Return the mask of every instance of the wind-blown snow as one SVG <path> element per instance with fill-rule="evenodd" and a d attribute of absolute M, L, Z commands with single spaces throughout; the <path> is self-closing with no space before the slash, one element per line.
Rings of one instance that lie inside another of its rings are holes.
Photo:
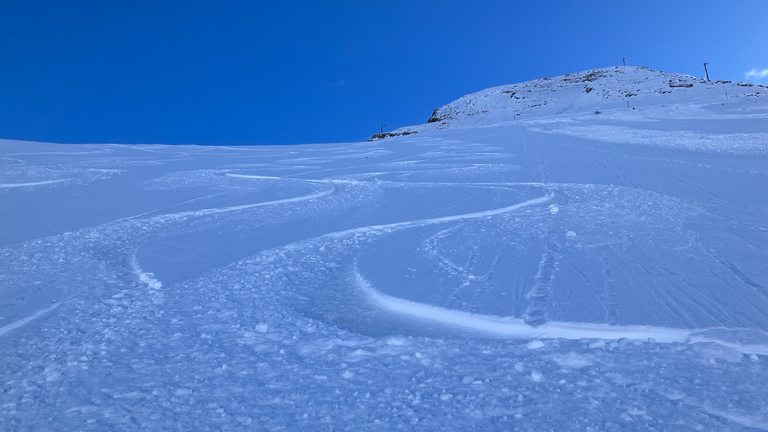
<path fill-rule="evenodd" d="M 716 82 L 636 68 L 612 68 L 484 90 L 438 109 L 434 123 L 401 129 L 419 133 L 363 143 L 324 145 L 239 147 L 68 145 L 0 140 L 0 430 L 451 430 L 763 430 L 768 422 L 768 158 L 768 106 L 763 87 Z"/>

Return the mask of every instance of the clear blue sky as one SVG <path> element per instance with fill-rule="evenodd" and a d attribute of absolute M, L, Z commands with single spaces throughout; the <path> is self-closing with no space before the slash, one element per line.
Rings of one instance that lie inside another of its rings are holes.
<path fill-rule="evenodd" d="M 76 142 L 238 144 L 272 144 L 359 141 L 378 131 L 380 122 L 388 129 L 425 122 L 434 108 L 482 88 L 618 64 L 627 56 L 627 64 L 703 76 L 702 62 L 708 61 L 712 79 L 745 80 L 745 71 L 768 69 L 768 1 L 489 1 L 240 1 L 10 1 L 0 2 L 0 138 L 72 143 Z"/>

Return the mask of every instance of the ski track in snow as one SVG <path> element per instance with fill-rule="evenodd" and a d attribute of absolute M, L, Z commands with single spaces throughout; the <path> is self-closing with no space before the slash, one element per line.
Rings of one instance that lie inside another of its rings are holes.
<path fill-rule="evenodd" d="M 177 218 L 196 217 L 210 215 L 221 213 L 231 212 L 265 206 L 284 204 L 317 199 L 334 193 L 334 189 L 330 189 L 324 191 L 297 197 L 271 201 L 235 206 L 222 207 L 187 211 L 163 215 L 157 217 L 162 220 L 173 218 L 179 219 Z"/>
<path fill-rule="evenodd" d="M 29 316 L 23 319 L 19 320 L 7 325 L 0 327 L 0 337 L 4 335 L 37 319 L 51 311 L 59 307 L 62 303 L 56 303 L 46 309 L 40 310 Z"/>
<path fill-rule="evenodd" d="M 375 302 L 386 309 L 414 317 L 439 322 L 447 325 L 466 328 L 489 334 L 517 339 L 565 339 L 576 340 L 589 339 L 650 341 L 656 343 L 713 343 L 737 350 L 742 353 L 768 355 L 768 345 L 750 345 L 738 344 L 700 335 L 709 329 L 692 330 L 649 326 L 623 326 L 551 321 L 534 326 L 521 319 L 473 314 L 423 304 L 389 296 L 378 291 L 365 279 L 356 272 L 354 276 L 359 287 Z"/>
<path fill-rule="evenodd" d="M 332 247 L 332 243 L 348 244 L 358 238 L 370 238 L 369 243 L 382 235 L 437 225 L 476 220 L 489 220 L 501 216 L 507 217 L 530 207 L 542 206 L 541 213 L 560 217 L 568 209 L 562 205 L 544 206 L 562 194 L 568 195 L 573 191 L 600 191 L 596 186 L 574 183 L 530 182 L 506 182 L 502 184 L 489 182 L 395 182 L 378 180 L 312 179 L 288 178 L 273 176 L 226 173 L 228 178 L 262 180 L 276 184 L 301 183 L 331 186 L 330 189 L 294 197 L 240 205 L 222 206 L 148 216 L 158 210 L 118 220 L 101 228 L 107 232 L 117 226 L 125 226 L 135 230 L 159 224 L 184 224 L 210 216 L 269 207 L 296 206 L 307 201 L 327 199 L 338 192 L 337 186 L 390 188 L 396 190 L 405 190 L 413 188 L 469 188 L 514 191 L 518 188 L 536 188 L 546 191 L 545 195 L 513 204 L 490 209 L 444 216 L 364 226 L 324 234 L 260 253 L 268 262 L 287 253 L 311 255 L 310 249 Z M 420 320 L 434 321 L 449 328 L 460 327 L 497 337 L 530 340 L 597 340 L 616 341 L 624 339 L 646 343 L 677 344 L 711 343 L 748 354 L 768 355 L 768 348 L 759 344 L 749 345 L 725 342 L 717 338 L 701 334 L 696 330 L 648 326 L 616 326 L 601 324 L 563 322 L 544 319 L 536 326 L 528 325 L 524 319 L 497 317 L 442 308 L 394 297 L 377 291 L 356 269 L 349 290 L 358 290 L 381 308 Z M 557 235 L 551 235 L 539 264 L 539 272 L 528 296 L 529 308 L 525 315 L 531 316 L 534 311 L 545 311 L 554 269 L 554 261 L 559 249 Z M 147 288 L 146 297 L 157 307 L 168 302 L 168 295 L 162 282 L 139 266 L 135 251 L 129 258 L 131 271 L 137 281 Z M 739 425 L 751 426 L 760 421 L 724 410 L 700 407 L 702 411 L 713 414 Z M 596 362 L 590 357 L 575 355 L 555 358 L 557 362 L 567 368 L 588 368 Z M 0 329 L 1 335 L 26 324 L 59 306 L 58 304 Z M 546 383 L 546 375 L 539 368 L 527 374 L 532 383 Z M 130 291 L 122 291 L 110 296 L 113 303 L 125 303 L 130 296 Z M 257 324 L 255 334 L 269 334 L 272 324 Z M 68 412 L 86 415 L 93 409 L 86 406 L 70 408 Z M 340 374 L 340 379 L 353 381 L 359 372 L 346 371 Z M 54 382 L 61 372 L 51 370 L 44 375 L 49 382 Z M 528 349 L 545 349 L 546 345 L 541 342 L 528 344 Z M 413 343 L 389 338 L 387 344 Z M 247 331 L 244 341 L 252 340 L 253 331 Z M 249 416 L 242 416 L 241 425 L 251 421 Z M 248 258 L 241 263 L 254 262 L 254 258 Z M 609 277 L 605 282 L 607 287 L 613 283 Z M 450 233 L 457 228 L 448 228 L 445 232 Z M 295 265 L 287 261 L 284 268 Z M 592 343 L 589 348 L 604 345 Z M 176 390 L 180 396 L 187 390 Z M 274 313 L 290 313 L 276 309 Z M 187 206 L 196 200 L 186 200 Z"/>
<path fill-rule="evenodd" d="M 418 303 L 386 295 L 378 291 L 358 272 L 353 272 L 356 285 L 381 307 L 410 316 L 431 320 L 451 326 L 458 326 L 496 335 L 520 339 L 566 339 L 577 340 L 589 338 L 611 340 L 623 339 L 649 341 L 657 343 L 713 343 L 737 350 L 745 354 L 755 354 L 768 355 L 768 345 L 739 344 L 699 335 L 709 329 L 684 329 L 648 326 L 623 326 L 568 322 L 547 322 L 543 305 L 546 299 L 554 269 L 554 259 L 558 248 L 551 239 L 547 244 L 532 291 L 527 295 L 532 302 L 522 320 L 510 317 L 499 317 L 467 313 Z M 365 234 L 378 231 L 388 231 L 493 216 L 512 212 L 528 206 L 542 204 L 552 200 L 553 193 L 517 204 L 497 209 L 445 217 L 401 222 L 384 225 L 376 225 L 327 234 L 322 237 L 344 238 L 354 234 Z M 610 267 L 605 267 L 606 285 L 610 297 L 616 296 L 612 291 L 613 281 L 610 277 Z M 279 177 L 227 174 L 231 177 L 279 180 Z M 546 187 L 561 186 L 549 183 L 523 183 L 519 185 Z M 306 240 L 296 245 L 286 245 L 287 249 L 303 247 L 306 242 L 318 242 L 320 238 Z M 315 183 L 327 183 L 323 180 L 290 179 Z M 453 187 L 458 184 L 447 183 Z M 608 313 L 615 314 L 615 310 Z"/>
<path fill-rule="evenodd" d="M 58 180 L 52 180 L 35 182 L 19 183 L 10 183 L 0 184 L 0 188 L 8 188 L 25 187 L 29 187 L 56 183 L 68 181 L 73 179 L 60 179 Z"/>
<path fill-rule="evenodd" d="M 69 208 L 25 211 L 27 201 L 8 201 L 22 216 L 56 214 L 83 222 L 75 228 L 0 249 L 0 318 L 13 321 L 0 328 L 0 430 L 308 430 L 348 428 L 358 430 L 766 430 L 768 393 L 765 273 L 765 234 L 763 131 L 742 135 L 681 131 L 668 135 L 687 141 L 675 147 L 660 130 L 635 132 L 641 122 L 621 124 L 631 115 L 614 109 L 597 121 L 618 121 L 616 128 L 594 123 L 583 113 L 573 125 L 561 117 L 421 134 L 387 141 L 336 146 L 233 148 L 98 145 L 97 151 L 67 152 L 48 144 L 26 154 L 42 166 L 71 177 L 81 170 L 131 167 L 131 183 L 149 202 L 103 220 L 84 202 L 85 212 L 68 214 Z M 32 171 L 9 172 L 0 188 L 43 185 L 72 179 L 24 183 Z M 748 115 L 720 114 L 718 118 L 748 120 Z M 752 140 L 742 146 L 734 143 L 740 136 Z M 510 92 L 497 97 L 508 104 Z"/>

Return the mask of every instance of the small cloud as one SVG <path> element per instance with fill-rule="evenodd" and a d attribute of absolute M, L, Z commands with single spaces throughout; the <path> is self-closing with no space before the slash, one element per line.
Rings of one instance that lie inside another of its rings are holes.
<path fill-rule="evenodd" d="M 345 85 L 345 80 L 341 80 L 330 84 L 330 86 L 337 87 Z M 765 71 L 768 72 L 768 70 Z"/>
<path fill-rule="evenodd" d="M 757 69 L 753 69 L 745 73 L 745 78 L 750 79 L 750 78 L 759 79 L 763 78 L 768 77 L 768 69 L 759 70 Z"/>

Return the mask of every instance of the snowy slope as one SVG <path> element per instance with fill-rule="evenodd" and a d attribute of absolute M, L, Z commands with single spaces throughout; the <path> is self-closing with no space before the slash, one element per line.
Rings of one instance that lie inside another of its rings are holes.
<path fill-rule="evenodd" d="M 715 118 L 706 108 L 718 103 L 746 101 L 755 102 L 761 95 L 768 98 L 768 87 L 746 83 L 723 81 L 708 81 L 687 75 L 652 70 L 644 67 L 613 67 L 586 71 L 552 78 L 544 78 L 522 83 L 491 88 L 467 95 L 434 111 L 427 124 L 401 128 L 391 133 L 417 132 L 460 127 L 471 127 L 562 115 L 569 118 L 580 115 L 590 115 L 597 111 L 627 108 L 634 109 L 652 109 L 643 117 Z M 676 109 L 684 108 L 684 112 L 671 112 Z"/>
<path fill-rule="evenodd" d="M 243 147 L 72 145 L 0 140 L 0 431 L 207 430 L 768 430 L 768 101 L 762 88 L 716 83 L 639 68 L 617 68 L 491 89 L 471 95 L 438 110 L 439 121 L 406 129 L 418 133 L 360 144 Z M 669 87 L 669 79 L 694 87 Z"/>

